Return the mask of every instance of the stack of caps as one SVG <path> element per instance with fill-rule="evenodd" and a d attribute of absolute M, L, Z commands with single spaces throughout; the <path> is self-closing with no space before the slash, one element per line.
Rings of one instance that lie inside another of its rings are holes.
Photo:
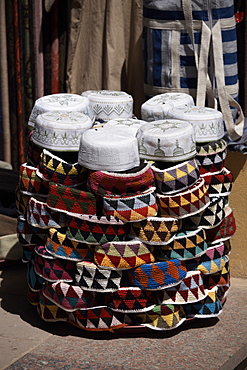
<path fill-rule="evenodd" d="M 20 181 L 16 196 L 16 204 L 20 215 L 18 221 L 18 237 L 23 246 L 23 260 L 28 266 L 28 297 L 30 302 L 35 305 L 41 318 L 47 321 L 66 321 L 84 330 L 101 331 L 112 331 L 123 327 L 140 325 L 155 330 L 170 330 L 180 326 L 186 319 L 215 317 L 220 313 L 229 285 L 228 253 L 230 249 L 229 234 L 223 235 L 230 218 L 226 217 L 226 196 L 210 196 L 215 191 L 214 174 L 209 178 L 201 174 L 197 159 L 197 145 L 193 125 L 183 120 L 173 119 L 160 120 L 150 123 L 128 117 L 110 120 L 101 128 L 90 128 L 81 133 L 78 151 L 71 151 L 70 143 L 62 153 L 60 146 L 56 156 L 54 147 L 45 146 L 30 137 L 28 159 L 20 168 Z M 71 155 L 77 158 L 73 164 L 65 160 Z M 39 125 L 43 128 L 43 120 L 37 119 Z M 218 227 L 217 237 L 211 231 Z M 217 214 L 214 221 L 210 216 Z M 230 175 L 225 169 L 224 176 Z"/>

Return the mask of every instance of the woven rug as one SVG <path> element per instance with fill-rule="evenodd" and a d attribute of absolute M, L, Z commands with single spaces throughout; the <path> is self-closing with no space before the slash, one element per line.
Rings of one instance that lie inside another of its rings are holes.
<path fill-rule="evenodd" d="M 34 250 L 34 269 L 37 274 L 46 280 L 51 282 L 55 282 L 61 280 L 65 282 L 73 282 L 75 278 L 75 274 L 76 262 L 59 258 L 56 258 L 46 250 L 44 246 L 36 246 Z"/>
<path fill-rule="evenodd" d="M 148 217 L 156 216 L 158 209 L 156 202 L 155 186 L 139 194 L 132 196 L 107 196 L 107 195 L 103 197 L 103 214 L 116 217 L 125 222 L 129 222 L 138 221 L 144 219 Z"/>
<path fill-rule="evenodd" d="M 122 271 L 114 269 L 110 270 L 100 268 L 93 263 L 87 262 L 79 262 L 76 264 L 75 277 L 76 284 L 80 286 L 84 290 L 88 290 L 101 292 L 105 293 L 106 292 L 113 292 L 119 289 L 121 284 L 122 276 Z"/>
<path fill-rule="evenodd" d="M 129 269 L 145 264 L 149 263 L 154 262 L 153 247 L 145 244 L 138 240 L 130 240 L 132 241 L 116 242 L 106 243 L 102 245 L 96 245 L 94 252 L 94 262 L 99 266 L 103 268 L 112 269 L 117 269 L 124 270 Z"/>
<path fill-rule="evenodd" d="M 157 245 L 154 251 L 156 260 L 164 260 L 176 258 L 176 259 L 183 260 L 193 259 L 202 255 L 207 251 L 208 245 L 206 238 L 206 234 L 204 230 L 198 227 L 196 230 L 187 231 L 183 232 L 183 231 L 178 232 L 172 242 L 166 245 L 159 246 Z"/>
<path fill-rule="evenodd" d="M 118 173 L 103 171 L 91 171 L 88 177 L 87 186 L 93 193 L 101 196 L 114 194 L 117 195 L 127 195 L 139 193 L 143 192 L 150 188 L 154 186 L 154 175 L 150 163 L 145 162 L 140 166 L 135 168 L 131 171 L 124 172 Z"/>
<path fill-rule="evenodd" d="M 200 174 L 196 159 L 192 157 L 192 159 L 164 169 L 159 168 L 159 164 L 155 163 L 151 166 L 154 173 L 157 191 L 164 195 L 173 194 L 186 190 L 198 181 Z"/>
<path fill-rule="evenodd" d="M 169 217 L 148 217 L 148 218 L 140 221 L 131 223 L 128 235 L 133 238 L 137 238 L 147 244 L 153 244 L 158 245 L 167 244 L 171 242 L 174 238 L 181 226 L 181 221 L 175 218 Z"/>
<path fill-rule="evenodd" d="M 50 183 L 49 191 L 47 201 L 47 206 L 51 209 L 58 211 L 67 213 L 69 212 L 73 214 L 82 214 L 93 215 L 97 213 L 96 204 L 96 199 L 94 195 L 89 192 L 83 191 L 73 188 L 67 187 L 53 183 Z"/>
<path fill-rule="evenodd" d="M 68 186 L 74 186 L 78 184 L 85 183 L 87 180 L 88 174 L 88 170 L 77 163 L 71 164 L 56 156 L 44 148 L 40 156 L 39 162 L 37 166 L 37 175 L 41 178 L 61 185 Z"/>
<path fill-rule="evenodd" d="M 200 178 L 195 184 L 185 191 L 175 195 L 167 196 L 157 193 L 156 198 L 160 216 L 167 216 L 174 217 L 180 219 L 199 213 L 203 210 L 208 206 L 210 201 L 206 185 L 203 178 Z"/>
<path fill-rule="evenodd" d="M 171 286 L 176 285 L 185 278 L 187 272 L 186 268 L 182 262 L 176 259 L 173 259 L 169 261 L 157 262 L 143 265 L 126 271 L 126 277 L 128 280 L 128 285 L 134 287 L 139 287 L 140 289 L 155 290 L 163 289 Z"/>
<path fill-rule="evenodd" d="M 66 215 L 61 212 L 55 211 L 50 209 L 45 202 L 42 202 L 37 200 L 33 197 L 31 197 L 28 203 L 26 218 L 28 223 L 33 226 L 35 227 L 47 229 L 52 228 L 60 228 L 66 226 Z"/>
<path fill-rule="evenodd" d="M 72 216 L 74 215 L 68 215 L 67 220 L 67 225 L 66 234 L 69 239 L 75 240 L 91 244 L 103 244 L 107 242 L 113 242 L 122 241 L 126 240 L 127 226 L 124 222 L 112 216 L 80 215 Z"/>
<path fill-rule="evenodd" d="M 45 246 L 48 252 L 50 252 L 53 256 L 74 261 L 81 261 L 85 260 L 89 261 L 93 261 L 94 251 L 92 246 L 88 244 L 70 240 L 65 234 L 58 232 L 56 229 L 52 228 L 49 230 L 50 234 L 47 240 Z"/>

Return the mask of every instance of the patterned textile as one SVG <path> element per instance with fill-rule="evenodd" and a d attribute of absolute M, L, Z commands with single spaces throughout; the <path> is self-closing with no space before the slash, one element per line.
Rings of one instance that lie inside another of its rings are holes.
<path fill-rule="evenodd" d="M 232 188 L 233 180 L 233 173 L 224 167 L 220 172 L 216 173 L 210 173 L 204 174 L 202 175 L 208 188 L 208 192 L 210 197 L 215 196 L 226 196 L 230 194 Z"/>
<path fill-rule="evenodd" d="M 186 304 L 196 302 L 201 300 L 206 297 L 206 293 L 204 289 L 202 274 L 200 271 L 189 271 L 184 279 L 178 284 L 172 287 L 162 290 L 157 293 L 161 304 Z"/>
<path fill-rule="evenodd" d="M 78 184 L 86 182 L 88 174 L 88 170 L 77 163 L 72 164 L 68 163 L 62 159 L 49 152 L 48 150 L 44 149 L 40 156 L 39 162 L 37 166 L 37 175 L 41 178 L 54 182 L 61 185 L 68 186 L 74 186 Z"/>
<path fill-rule="evenodd" d="M 95 245 L 94 256 L 94 262 L 99 266 L 103 268 L 112 269 L 118 269 L 122 270 L 129 269 L 145 264 L 149 263 L 154 262 L 154 257 L 152 253 L 154 247 L 143 244 L 140 240 L 130 240 L 132 241 L 114 242 L 110 242 L 100 245 Z"/>
<path fill-rule="evenodd" d="M 207 239 L 209 243 L 214 243 L 218 241 L 224 241 L 228 239 L 234 235 L 236 231 L 236 223 L 235 218 L 232 210 L 228 205 L 225 209 L 225 217 L 221 223 L 217 226 L 213 228 L 205 230 L 206 232 Z"/>
<path fill-rule="evenodd" d="M 186 319 L 184 311 L 183 306 L 169 304 L 156 305 L 152 310 L 147 312 L 134 315 L 133 321 L 134 321 L 136 325 L 141 325 L 149 328 L 155 330 L 169 330 L 174 329 L 182 324 Z"/>
<path fill-rule="evenodd" d="M 68 214 L 67 221 L 67 227 L 66 234 L 69 239 L 80 241 L 91 244 L 100 244 L 108 242 L 117 241 L 122 241 L 126 239 L 126 233 L 127 229 L 126 224 L 122 221 L 112 216 L 82 215 L 73 216 Z"/>
<path fill-rule="evenodd" d="M 143 192 L 154 185 L 154 175 L 150 163 L 144 162 L 141 166 L 137 167 L 130 171 L 118 173 L 103 171 L 90 171 L 88 178 L 87 184 L 89 189 L 95 194 L 101 195 L 101 196 L 114 194 L 117 195 L 127 195 L 139 193 Z"/>
<path fill-rule="evenodd" d="M 59 307 L 47 298 L 41 293 L 39 296 L 39 302 L 37 308 L 38 313 L 41 318 L 45 321 L 51 322 L 64 321 L 68 321 L 68 312 L 65 311 Z"/>
<path fill-rule="evenodd" d="M 21 192 L 28 195 L 33 195 L 37 194 L 47 196 L 49 187 L 49 183 L 48 182 L 41 179 L 37 176 L 37 170 L 36 168 L 31 166 L 26 163 L 25 163 L 21 165 L 19 169 L 20 173 L 20 179 L 19 183 L 20 189 Z"/>
<path fill-rule="evenodd" d="M 209 248 L 207 250 L 203 255 L 194 259 L 188 260 L 185 261 L 185 265 L 188 271 L 196 270 L 201 271 L 204 275 L 211 274 L 215 273 L 222 270 L 227 262 L 229 261 L 229 259 L 227 255 L 229 251 L 228 252 L 228 247 L 223 243 L 219 243 L 219 244 Z"/>
<path fill-rule="evenodd" d="M 15 205 L 18 212 L 22 215 L 26 215 L 28 204 L 31 197 L 31 196 L 24 194 L 20 191 L 19 183 L 16 188 L 15 199 Z"/>
<path fill-rule="evenodd" d="M 125 222 L 129 222 L 138 221 L 144 219 L 148 217 L 156 216 L 158 209 L 156 202 L 155 187 L 153 187 L 139 194 L 132 196 L 103 196 L 103 213 L 106 215 L 110 215 L 116 217 Z"/>
<path fill-rule="evenodd" d="M 227 153 L 225 149 L 224 151 L 212 154 L 209 154 L 204 156 L 196 155 L 196 158 L 197 162 L 200 172 L 201 175 L 205 173 L 221 171 L 224 167 Z"/>
<path fill-rule="evenodd" d="M 85 214 L 92 215 L 96 214 L 96 198 L 92 193 L 78 190 L 78 189 L 71 188 L 55 184 L 56 183 L 50 183 L 49 192 L 47 202 L 48 207 L 54 210 L 67 213 L 68 212 L 76 214 Z"/>
<path fill-rule="evenodd" d="M 200 212 L 191 216 L 186 217 L 181 220 L 182 221 L 182 225 L 181 229 L 184 230 L 188 231 L 191 230 L 195 230 L 199 227 L 204 210 Z M 207 209 L 206 207 L 205 209 Z"/>
<path fill-rule="evenodd" d="M 122 321 L 125 315 L 115 315 L 111 309 L 105 306 L 101 306 L 97 307 L 77 310 L 69 314 L 69 322 L 74 325 L 82 329 L 92 331 L 110 331 L 110 332 L 128 325 Z"/>
<path fill-rule="evenodd" d="M 45 281 L 42 277 L 37 274 L 34 269 L 34 263 L 35 262 L 31 261 L 27 264 L 27 280 L 28 286 L 32 291 L 37 292 L 41 290 Z"/>
<path fill-rule="evenodd" d="M 157 163 L 152 164 L 152 169 L 154 173 L 157 189 L 160 193 L 165 194 L 172 194 L 177 193 L 183 191 L 187 189 L 198 181 L 200 174 L 196 159 L 193 158 L 187 161 L 164 169 L 160 169 Z"/>
<path fill-rule="evenodd" d="M 102 295 L 101 293 L 97 293 L 88 291 L 84 291 L 81 287 L 72 285 L 62 281 L 58 281 L 53 283 L 47 282 L 44 285 L 42 291 L 43 295 L 58 306 L 64 310 L 70 312 L 74 311 L 78 309 L 94 307 L 104 303 L 104 298 L 105 300 L 106 295 Z"/>
<path fill-rule="evenodd" d="M 59 232 L 56 229 L 52 228 L 49 231 L 50 235 L 47 239 L 46 245 L 45 246 L 48 252 L 50 252 L 53 256 L 74 261 L 80 261 L 84 260 L 93 261 L 93 251 L 88 244 L 76 242 L 68 239 L 66 235 Z"/>
<path fill-rule="evenodd" d="M 203 178 L 200 178 L 195 184 L 185 191 L 175 195 L 167 196 L 157 193 L 156 196 L 157 203 L 160 215 L 163 216 L 168 216 L 175 217 L 179 219 L 193 215 L 198 213 L 205 209 L 209 204 L 210 201 L 206 185 Z"/>
<path fill-rule="evenodd" d="M 216 286 L 223 286 L 229 283 L 230 281 L 230 271 L 229 262 L 227 262 L 221 271 L 219 271 L 213 274 L 204 275 L 203 278 L 203 282 L 204 286 L 206 289 L 210 289 Z"/>
<path fill-rule="evenodd" d="M 212 154 L 216 154 L 227 150 L 227 144 L 225 140 L 224 139 L 220 139 L 220 140 L 213 141 L 206 143 L 197 143 L 196 148 L 197 156 L 207 156 Z"/>
<path fill-rule="evenodd" d="M 228 294 L 230 287 L 230 282 L 224 285 L 218 286 L 217 297 L 220 301 L 221 303 L 225 303 L 224 302 Z"/>
<path fill-rule="evenodd" d="M 129 286 L 136 287 L 143 289 L 152 290 L 156 290 L 163 289 L 170 286 L 176 285 L 185 278 L 187 271 L 186 267 L 177 259 L 173 259 L 171 260 L 162 262 L 158 262 L 149 264 L 144 264 L 141 266 L 126 271 L 126 276 L 129 282 Z"/>
<path fill-rule="evenodd" d="M 74 261 L 67 260 L 59 258 L 56 258 L 46 250 L 44 246 L 36 246 L 34 250 L 35 253 L 34 258 L 34 269 L 37 274 L 46 280 L 51 282 L 55 282 L 61 280 L 67 282 L 73 282 L 75 277 L 75 269 L 76 265 Z"/>
<path fill-rule="evenodd" d="M 44 148 L 39 147 L 33 142 L 32 137 L 33 131 L 29 133 L 28 150 L 27 156 L 29 161 L 31 162 L 33 166 L 37 166 L 40 160 L 40 154 L 42 153 L 43 149 Z"/>
<path fill-rule="evenodd" d="M 208 246 L 206 238 L 206 234 L 204 230 L 200 228 L 195 229 L 197 230 L 185 231 L 186 232 L 181 231 L 177 233 L 173 241 L 166 245 L 160 246 L 156 246 L 154 252 L 157 260 L 164 260 L 176 258 L 176 259 L 183 260 L 193 259 L 202 255 L 207 250 Z"/>
<path fill-rule="evenodd" d="M 103 269 L 97 266 L 93 263 L 87 262 L 79 262 L 76 264 L 75 277 L 76 284 L 80 286 L 84 290 L 89 290 L 101 292 L 105 293 L 106 292 L 113 292 L 119 289 L 122 278 L 122 270 L 111 270 Z"/>
<path fill-rule="evenodd" d="M 33 197 L 31 197 L 28 204 L 27 211 L 26 219 L 29 224 L 35 227 L 48 229 L 49 228 L 53 227 L 54 228 L 60 228 L 66 226 L 66 215 L 60 212 L 54 211 L 48 208 L 47 204 L 43 202 L 37 200 Z"/>
<path fill-rule="evenodd" d="M 149 217 L 147 219 L 140 221 L 131 223 L 130 225 L 129 236 L 137 238 L 147 244 L 153 244 L 157 245 L 168 244 L 173 240 L 181 225 L 181 221 L 175 218 Z"/>
<path fill-rule="evenodd" d="M 220 314 L 222 310 L 222 306 L 217 296 L 217 287 L 207 291 L 207 296 L 201 301 L 194 303 L 188 304 L 183 306 L 187 318 L 203 318 L 216 317 Z"/>
<path fill-rule="evenodd" d="M 23 245 L 22 248 L 22 261 L 23 263 L 27 263 L 31 261 L 32 260 L 34 260 L 34 255 L 35 257 L 34 250 L 36 245 L 29 244 L 27 245 Z"/>
<path fill-rule="evenodd" d="M 205 229 L 208 229 L 213 228 L 217 226 L 221 223 L 225 216 L 225 211 L 224 209 L 225 205 L 225 201 L 223 197 L 219 196 L 220 197 L 211 197 L 209 206 L 203 211 L 201 219 L 199 225 Z"/>
<path fill-rule="evenodd" d="M 130 288 L 124 287 L 119 289 L 111 295 L 113 296 L 108 304 L 108 306 L 114 311 L 131 313 L 142 312 L 148 311 L 154 307 L 158 303 L 157 299 L 156 292 L 153 291 L 143 290 L 139 288 L 129 287 Z"/>
<path fill-rule="evenodd" d="M 17 235 L 21 244 L 24 245 L 44 245 L 46 241 L 47 237 L 49 233 L 48 229 L 44 229 L 36 227 L 33 226 L 28 223 L 24 216 L 20 215 L 17 219 Z"/>

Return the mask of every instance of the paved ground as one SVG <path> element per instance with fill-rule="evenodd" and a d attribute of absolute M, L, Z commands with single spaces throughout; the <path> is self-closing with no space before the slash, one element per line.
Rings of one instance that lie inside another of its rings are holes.
<path fill-rule="evenodd" d="M 222 313 L 218 318 L 208 320 L 194 320 L 178 329 L 167 332 L 144 332 L 134 333 L 128 330 L 123 334 L 95 334 L 86 332 L 64 323 L 47 323 L 40 319 L 34 307 L 28 303 L 26 296 L 26 265 L 4 268 L 1 273 L 1 280 L 0 297 L 1 301 L 0 316 L 0 369 L 17 370 L 50 370 L 57 369 L 68 370 L 91 369 L 113 369 L 117 370 L 132 369 L 155 369 L 178 370 L 182 369 L 199 370 L 203 369 L 212 370 L 242 370 L 247 368 L 247 280 L 232 278 L 230 291 Z"/>

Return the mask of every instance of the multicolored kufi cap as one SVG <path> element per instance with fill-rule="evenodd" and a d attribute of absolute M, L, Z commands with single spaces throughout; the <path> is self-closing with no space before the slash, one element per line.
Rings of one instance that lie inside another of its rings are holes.
<path fill-rule="evenodd" d="M 80 309 L 70 313 L 69 316 L 69 322 L 74 325 L 84 330 L 93 331 L 108 331 L 112 332 L 116 329 L 119 329 L 128 325 L 123 321 L 126 315 L 119 313 L 115 313 L 109 308 L 105 306 L 99 306 L 91 308 L 84 309 Z"/>
<path fill-rule="evenodd" d="M 67 213 L 81 214 L 85 214 L 92 215 L 96 214 L 96 198 L 92 193 L 76 189 L 55 184 L 56 183 L 50 183 L 49 192 L 47 202 L 48 207 L 54 210 Z"/>
<path fill-rule="evenodd" d="M 225 140 L 223 139 L 219 139 L 221 140 L 212 141 L 205 143 L 198 143 L 196 144 L 196 148 L 197 156 L 207 156 L 212 154 L 216 154 L 227 150 L 227 144 Z"/>
<path fill-rule="evenodd" d="M 133 287 L 138 287 L 145 290 L 157 290 L 176 285 L 186 277 L 187 270 L 183 263 L 177 259 L 173 259 L 169 261 L 157 262 L 148 264 L 144 264 L 141 266 L 126 271 L 126 275 L 128 279 L 129 285 Z"/>
<path fill-rule="evenodd" d="M 171 242 L 174 238 L 181 226 L 181 221 L 175 218 L 169 217 L 147 217 L 149 218 L 136 222 L 132 222 L 130 225 L 129 236 L 137 238 L 147 244 L 153 244 L 158 245 L 167 244 Z"/>
<path fill-rule="evenodd" d="M 200 271 L 189 271 L 184 279 L 178 284 L 172 287 L 167 288 L 163 290 L 158 291 L 157 293 L 161 304 L 186 304 L 196 302 L 201 300 L 206 297 L 206 293 L 204 289 L 202 274 Z"/>
<path fill-rule="evenodd" d="M 156 259 L 159 260 L 175 259 L 184 260 L 193 259 L 200 256 L 206 252 L 208 246 L 206 238 L 206 234 L 204 230 L 200 228 L 195 229 L 197 230 L 185 231 L 181 231 L 177 233 L 173 241 L 169 244 L 160 246 L 156 246 L 154 251 Z"/>
<path fill-rule="evenodd" d="M 211 289 L 216 286 L 224 286 L 229 283 L 230 283 L 230 273 L 229 262 L 227 262 L 221 271 L 219 271 L 213 274 L 208 274 L 203 276 L 203 283 L 205 288 L 207 289 Z"/>
<path fill-rule="evenodd" d="M 219 225 L 223 220 L 225 216 L 225 200 L 223 197 L 219 196 L 217 197 L 211 197 L 209 206 L 203 211 L 199 226 L 204 228 L 205 229 L 210 229 L 215 227 Z"/>
<path fill-rule="evenodd" d="M 48 252 L 50 252 L 53 256 L 74 261 L 81 261 L 85 260 L 92 261 L 94 252 L 90 245 L 85 243 L 82 243 L 68 239 L 68 238 L 65 234 L 58 232 L 56 229 L 52 228 L 49 231 L 50 235 L 47 239 L 45 246 Z"/>
<path fill-rule="evenodd" d="M 122 276 L 122 270 L 110 269 L 112 270 L 103 269 L 97 266 L 93 263 L 83 261 L 76 264 L 75 276 L 75 280 L 77 284 L 84 290 L 98 291 L 103 293 L 108 292 L 113 292 L 119 289 L 121 284 Z"/>
<path fill-rule="evenodd" d="M 217 297 L 220 301 L 221 303 L 225 303 L 224 302 L 228 294 L 230 287 L 230 282 L 228 282 L 228 283 L 224 285 L 218 286 Z"/>
<path fill-rule="evenodd" d="M 31 197 L 30 195 L 23 194 L 20 190 L 20 188 L 19 183 L 16 188 L 15 197 L 15 206 L 19 214 L 24 215 L 26 215 L 27 210 L 29 201 Z"/>
<path fill-rule="evenodd" d="M 99 266 L 103 268 L 112 269 L 119 269 L 124 270 L 129 269 L 145 264 L 155 261 L 152 251 L 153 251 L 153 247 L 145 244 L 138 240 L 130 240 L 132 241 L 114 242 L 109 242 L 102 245 L 96 245 L 94 252 L 94 262 Z"/>
<path fill-rule="evenodd" d="M 207 249 L 207 250 L 202 256 L 198 257 L 193 260 L 186 260 L 185 263 L 186 267 L 188 271 L 195 270 L 201 271 L 204 275 L 211 274 L 215 273 L 222 270 L 227 262 L 229 261 L 229 259 L 227 255 L 229 251 L 228 250 L 227 246 L 222 242 L 222 244 L 220 241 L 220 243 L 214 246 Z"/>
<path fill-rule="evenodd" d="M 28 195 L 33 196 L 31 195 L 39 194 L 39 196 L 45 196 L 45 198 L 48 194 L 49 185 L 48 181 L 46 181 L 37 176 L 37 168 L 27 164 L 26 162 L 19 167 L 20 177 L 19 183 L 20 189 L 21 192 Z"/>
<path fill-rule="evenodd" d="M 235 217 L 234 217 L 232 209 L 228 206 L 224 209 L 225 213 L 225 217 L 219 225 L 213 228 L 205 230 L 206 232 L 207 239 L 209 243 L 216 243 L 219 241 L 224 241 L 230 238 L 235 234 L 236 230 L 236 224 Z"/>
<path fill-rule="evenodd" d="M 226 196 L 230 194 L 232 188 L 233 180 L 233 173 L 224 167 L 220 172 L 216 173 L 207 173 L 202 175 L 208 188 L 208 192 L 210 197 L 217 196 Z"/>
<path fill-rule="evenodd" d="M 112 216 L 82 215 L 68 215 L 67 220 L 67 227 L 66 234 L 69 239 L 80 241 L 91 244 L 100 244 L 108 242 L 122 241 L 126 239 L 127 226 L 124 222 Z"/>
<path fill-rule="evenodd" d="M 42 289 L 43 285 L 45 282 L 45 280 L 35 272 L 34 267 L 34 261 L 30 261 L 27 265 L 27 279 L 28 287 L 34 292 L 38 292 Z"/>
<path fill-rule="evenodd" d="M 72 285 L 62 281 L 58 281 L 53 283 L 47 282 L 44 285 L 42 291 L 43 295 L 59 307 L 66 311 L 71 312 L 80 309 L 84 308 L 88 308 L 98 306 L 102 302 L 104 305 L 104 300 L 106 296 L 98 293 L 87 291 L 82 290 L 82 288 L 78 286 Z"/>
<path fill-rule="evenodd" d="M 203 318 L 216 317 L 221 313 L 222 309 L 222 305 L 220 301 L 217 296 L 217 292 L 218 288 L 216 287 L 212 289 L 207 291 L 207 295 L 204 299 L 200 301 L 195 303 L 191 303 L 183 306 L 185 313 L 186 317 L 189 318 Z"/>
<path fill-rule="evenodd" d="M 197 162 L 200 172 L 201 175 L 205 173 L 221 171 L 224 167 L 226 162 L 226 158 L 227 152 L 228 151 L 224 150 L 223 151 L 216 153 L 205 155 L 196 155 L 196 158 Z"/>
<path fill-rule="evenodd" d="M 95 171 L 91 171 L 88 177 L 87 186 L 93 193 L 101 196 L 114 194 L 117 195 L 128 195 L 133 194 L 140 193 L 154 186 L 154 175 L 149 162 L 143 162 L 140 166 L 128 171 L 124 172 L 119 172 Z"/>
<path fill-rule="evenodd" d="M 75 277 L 75 269 L 76 265 L 74 261 L 66 260 L 67 259 L 56 258 L 47 251 L 44 246 L 36 246 L 34 250 L 34 269 L 37 274 L 42 277 L 46 280 L 51 282 L 55 282 L 61 280 L 65 282 L 73 282 Z"/>
<path fill-rule="evenodd" d="M 52 302 L 41 293 L 40 292 L 39 299 L 37 310 L 39 315 L 44 321 L 51 322 L 64 321 L 68 321 L 68 316 L 69 316 L 68 312 L 65 311 Z"/>
<path fill-rule="evenodd" d="M 44 148 L 42 153 L 41 153 L 39 162 L 37 166 L 37 175 L 41 178 L 45 180 L 51 181 L 61 185 L 68 186 L 74 186 L 78 184 L 85 183 L 87 179 L 88 174 L 88 170 L 77 163 L 71 164 L 56 156 Z"/>
<path fill-rule="evenodd" d="M 130 313 L 133 312 L 133 313 L 149 311 L 151 309 L 155 307 L 158 302 L 156 292 L 152 291 L 145 290 L 135 287 L 122 287 L 112 294 L 112 297 L 108 305 L 113 311 L 124 312 Z"/>
<path fill-rule="evenodd" d="M 49 233 L 48 229 L 44 229 L 36 227 L 33 226 L 29 224 L 24 216 L 20 215 L 17 219 L 17 235 L 21 244 L 24 245 L 44 245 L 49 234 Z"/>
<path fill-rule="evenodd" d="M 40 154 L 42 153 L 43 149 L 35 144 L 32 139 L 32 137 L 33 131 L 29 133 L 28 150 L 28 154 L 27 152 L 28 161 L 30 161 L 31 162 L 33 166 L 37 166 L 39 162 L 40 158 Z"/>
<path fill-rule="evenodd" d="M 200 174 L 196 159 L 192 157 L 192 159 L 164 169 L 159 168 L 159 164 L 155 163 L 151 166 L 154 173 L 157 190 L 162 194 L 168 195 L 169 194 L 174 194 L 183 191 L 187 189 L 198 181 Z"/>
<path fill-rule="evenodd" d="M 136 314 L 134 315 L 133 320 L 135 324 L 147 327 L 153 330 L 169 330 L 174 329 L 180 326 L 186 319 L 183 307 L 184 306 L 169 304 L 156 305 L 152 310 L 147 312 Z"/>
<path fill-rule="evenodd" d="M 60 228 L 66 226 L 66 215 L 60 212 L 56 211 L 50 209 L 45 202 L 39 201 L 37 200 L 33 197 L 31 197 L 28 204 L 27 211 L 26 219 L 29 224 L 35 227 L 47 229 L 52 228 Z"/>
<path fill-rule="evenodd" d="M 157 215 L 158 208 L 156 202 L 155 186 L 139 194 L 132 196 L 109 196 L 107 195 L 103 197 L 103 213 L 106 215 L 113 216 L 118 218 L 125 222 L 133 222 Z"/>
<path fill-rule="evenodd" d="M 22 261 L 23 263 L 27 263 L 31 261 L 32 260 L 34 260 L 34 250 L 36 245 L 29 244 L 27 245 L 22 245 Z"/>
<path fill-rule="evenodd" d="M 156 199 L 160 215 L 174 217 L 180 219 L 199 213 L 203 210 L 209 205 L 210 201 L 207 188 L 203 178 L 200 178 L 195 184 L 185 191 L 175 195 L 167 196 L 156 193 Z"/>

